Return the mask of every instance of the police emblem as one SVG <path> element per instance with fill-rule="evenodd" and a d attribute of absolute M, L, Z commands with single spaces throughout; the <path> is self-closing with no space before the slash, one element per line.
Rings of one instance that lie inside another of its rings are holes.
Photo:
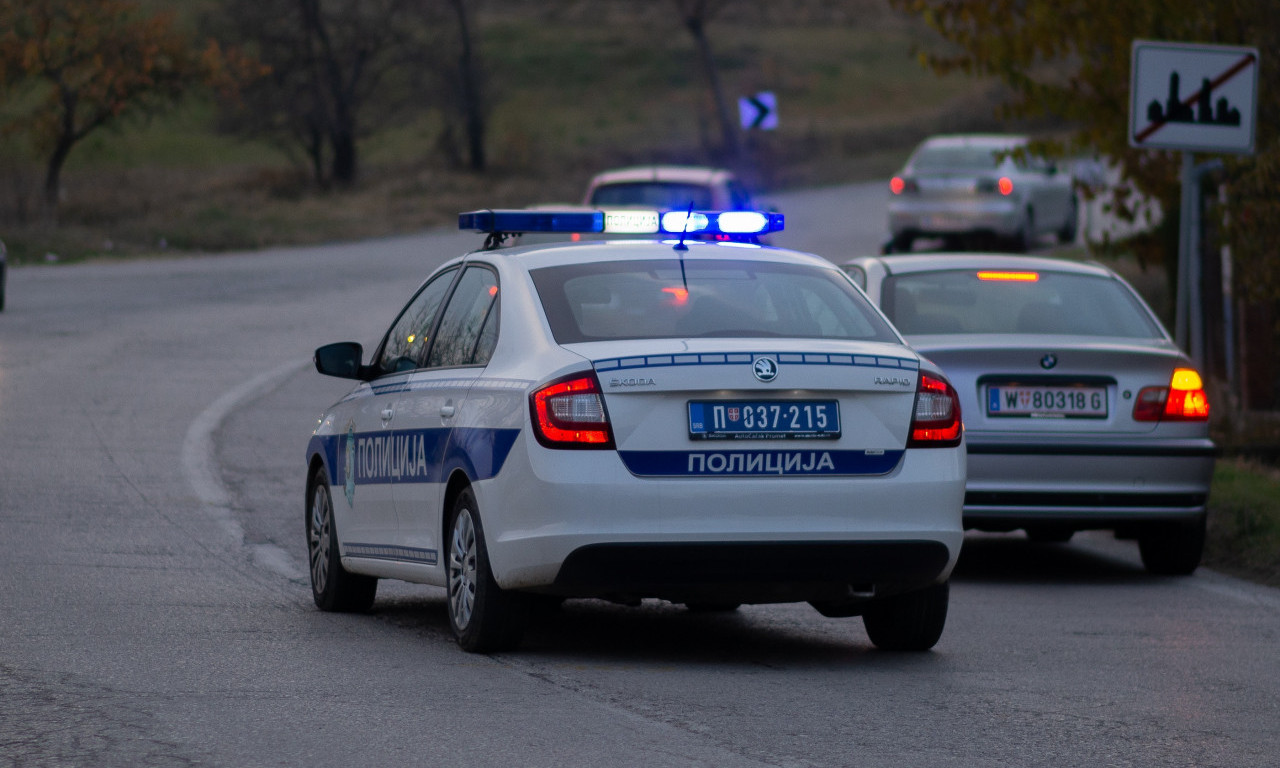
<path fill-rule="evenodd" d="M 345 443 L 345 475 L 344 490 L 349 507 L 353 507 L 355 488 L 355 443 L 354 420 L 348 426 Z"/>

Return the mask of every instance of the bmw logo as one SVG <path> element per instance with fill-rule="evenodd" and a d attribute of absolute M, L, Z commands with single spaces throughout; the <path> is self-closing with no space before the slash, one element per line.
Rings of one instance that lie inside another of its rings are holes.
<path fill-rule="evenodd" d="M 753 372 L 756 378 L 762 382 L 769 382 L 776 378 L 778 371 L 778 364 L 773 358 L 767 357 L 760 357 L 755 360 L 753 364 Z"/>
<path fill-rule="evenodd" d="M 1056 355 L 1050 353 L 1044 355 L 1040 360 L 1040 364 L 1042 368 L 1047 370 L 1055 367 L 1058 361 Z"/>

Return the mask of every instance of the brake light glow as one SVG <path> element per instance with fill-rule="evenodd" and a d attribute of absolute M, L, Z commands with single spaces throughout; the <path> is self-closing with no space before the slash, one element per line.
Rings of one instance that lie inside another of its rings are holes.
<path fill-rule="evenodd" d="M 685 288 L 677 286 L 661 288 L 662 292 L 672 295 L 672 304 L 679 306 L 687 303 L 689 295 L 689 291 Z"/>
<path fill-rule="evenodd" d="M 550 382 L 530 395 L 531 414 L 535 436 L 541 445 L 551 448 L 614 448 L 614 442 L 599 383 L 593 371 L 583 374 L 576 374 Z"/>
<path fill-rule="evenodd" d="M 1138 394 L 1133 411 L 1134 421 L 1208 421 L 1210 408 L 1200 375 L 1194 369 L 1178 368 L 1173 372 L 1169 386 L 1145 386 Z"/>
<path fill-rule="evenodd" d="M 988 281 L 1036 282 L 1039 280 L 1039 274 L 1035 272 L 990 271 L 980 271 L 976 274 L 979 280 Z"/>
<path fill-rule="evenodd" d="M 905 188 L 905 181 L 900 177 L 895 176 L 890 181 L 890 189 L 892 194 L 897 195 L 902 193 Z"/>
<path fill-rule="evenodd" d="M 1008 177 L 1001 177 L 998 181 L 998 188 L 1001 194 L 1007 196 L 1012 194 L 1014 188 L 1012 180 Z"/>
<path fill-rule="evenodd" d="M 922 372 L 919 380 L 907 448 L 950 447 L 958 446 L 962 440 L 963 428 L 958 394 L 945 378 Z"/>

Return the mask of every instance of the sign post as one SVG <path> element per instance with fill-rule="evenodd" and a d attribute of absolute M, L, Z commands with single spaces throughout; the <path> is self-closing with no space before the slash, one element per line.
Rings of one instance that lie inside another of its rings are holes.
<path fill-rule="evenodd" d="M 1204 371 L 1203 309 L 1201 305 L 1200 212 L 1200 179 L 1208 172 L 1222 167 L 1221 160 L 1195 165 L 1193 152 L 1254 154 L 1258 66 L 1257 48 L 1134 40 L 1132 48 L 1131 69 L 1129 144 L 1137 148 L 1179 150 L 1183 152 L 1181 214 L 1174 339 Z"/>

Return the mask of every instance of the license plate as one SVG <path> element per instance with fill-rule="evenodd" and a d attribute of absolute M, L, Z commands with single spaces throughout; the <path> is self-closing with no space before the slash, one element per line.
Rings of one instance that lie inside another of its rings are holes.
<path fill-rule="evenodd" d="M 690 436 L 696 439 L 832 439 L 840 437 L 839 404 L 833 400 L 809 401 L 690 401 L 688 405 Z"/>
<path fill-rule="evenodd" d="M 1046 386 L 990 385 L 987 390 L 987 415 L 993 417 L 1089 418 L 1105 418 L 1108 413 L 1106 388 L 1095 386 Z"/>

